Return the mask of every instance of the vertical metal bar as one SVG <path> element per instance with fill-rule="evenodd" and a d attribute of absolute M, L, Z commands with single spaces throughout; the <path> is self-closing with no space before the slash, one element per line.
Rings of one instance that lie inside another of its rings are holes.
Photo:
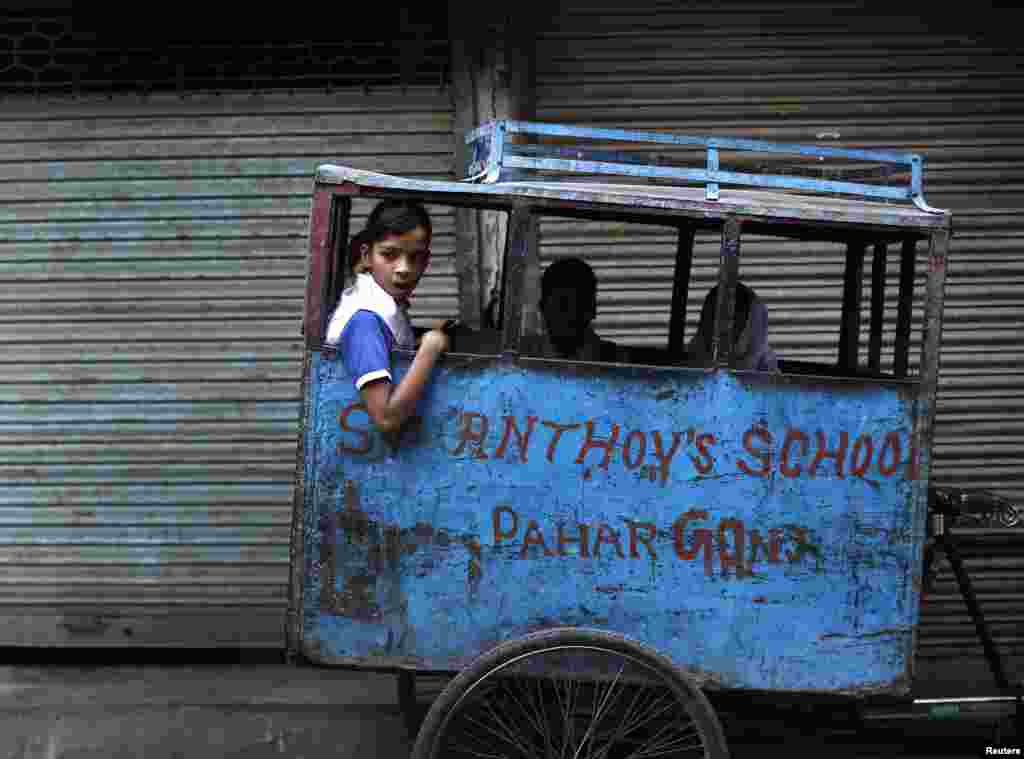
<path fill-rule="evenodd" d="M 718 148 L 713 145 L 709 145 L 707 151 L 707 172 L 717 172 L 719 169 L 719 157 Z M 706 200 L 719 200 L 719 186 L 718 182 L 710 181 L 706 184 Z"/>
<path fill-rule="evenodd" d="M 868 365 L 872 372 L 879 372 L 881 368 L 881 350 L 884 315 L 885 293 L 887 258 L 887 249 L 885 244 L 876 244 L 873 248 L 872 268 L 870 336 Z"/>
<path fill-rule="evenodd" d="M 727 218 L 723 226 L 722 234 L 718 283 L 718 292 L 714 330 L 712 338 L 712 351 L 715 366 L 731 366 L 733 353 L 733 342 L 732 337 L 735 306 L 735 288 L 738 276 L 741 223 L 735 218 Z"/>
<path fill-rule="evenodd" d="M 332 268 L 330 238 L 332 199 L 332 193 L 328 188 L 317 187 L 314 191 L 309 228 L 309 255 L 307 266 L 305 305 L 303 328 L 307 348 L 316 349 L 321 344 L 327 317 L 325 303 L 332 278 Z M 339 198 L 339 202 L 348 202 L 347 198 Z"/>
<path fill-rule="evenodd" d="M 513 358 L 518 355 L 521 340 L 523 315 L 523 303 L 529 243 L 532 236 L 531 209 L 526 206 L 518 205 L 513 208 L 509 221 L 504 260 L 502 268 L 501 305 L 501 353 L 507 358 Z"/>
<path fill-rule="evenodd" d="M 859 356 L 860 318 L 865 250 L 864 240 L 853 239 L 847 243 L 844 277 L 843 309 L 840 330 L 838 365 L 842 368 L 852 370 L 857 368 Z"/>
<path fill-rule="evenodd" d="M 900 378 L 906 377 L 908 370 L 909 343 L 913 302 L 913 290 L 916 260 L 916 240 L 908 239 L 903 242 L 901 251 L 898 312 L 894 351 L 894 374 Z"/>
<path fill-rule="evenodd" d="M 940 362 L 940 350 L 943 320 L 944 293 L 949 235 L 948 230 L 940 230 L 932 233 L 930 244 L 923 329 L 921 345 L 920 366 L 921 401 L 914 425 L 912 455 L 916 455 L 917 460 L 911 462 L 918 478 L 924 483 L 928 482 L 932 449 Z"/>
<path fill-rule="evenodd" d="M 685 327 L 689 285 L 691 275 L 694 241 L 696 228 L 692 225 L 679 226 L 673 283 L 669 329 L 668 350 L 672 356 L 682 355 L 685 337 Z"/>
<path fill-rule="evenodd" d="M 490 141 L 490 151 L 488 157 L 486 182 L 497 182 L 500 178 L 501 164 L 504 147 L 504 135 L 506 126 L 504 121 L 497 121 L 495 125 Z"/>
<path fill-rule="evenodd" d="M 985 656 L 993 675 L 999 688 L 1005 690 L 1009 688 L 1009 683 L 998 651 L 991 636 L 988 626 L 976 597 L 969 577 L 964 568 L 963 563 L 955 542 L 949 534 L 945 532 L 940 536 L 941 543 L 956 577 L 963 598 L 982 644 Z"/>
<path fill-rule="evenodd" d="M 326 322 L 342 290 L 349 284 L 349 242 L 351 201 L 346 197 L 340 197 L 332 204 L 331 223 L 328 238 L 330 270 L 330 278 L 326 295 L 324 328 L 326 331 Z"/>

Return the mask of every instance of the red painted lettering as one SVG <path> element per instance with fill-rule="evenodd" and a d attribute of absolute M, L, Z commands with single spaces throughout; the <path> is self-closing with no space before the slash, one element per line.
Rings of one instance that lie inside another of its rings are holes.
<path fill-rule="evenodd" d="M 674 533 L 674 546 L 677 557 L 686 561 L 693 561 L 703 548 L 704 552 L 704 567 L 706 576 L 712 576 L 712 531 L 705 528 L 694 529 L 694 547 L 691 551 L 686 549 L 686 528 L 690 521 L 708 519 L 708 512 L 701 510 L 691 510 L 680 516 L 673 525 Z"/>
<path fill-rule="evenodd" d="M 581 523 L 577 523 L 580 537 L 576 538 L 570 538 L 565 536 L 563 529 L 563 525 L 559 524 L 557 528 L 558 544 L 557 542 L 559 556 L 564 556 L 568 555 L 564 547 L 570 543 L 575 543 L 579 545 L 580 549 L 580 556 L 583 558 L 590 558 L 588 539 L 589 526 Z"/>
<path fill-rule="evenodd" d="M 920 461 L 920 455 L 915 436 L 911 435 L 909 442 L 910 448 L 910 454 L 905 472 L 905 479 L 912 481 L 919 479 Z"/>
<path fill-rule="evenodd" d="M 502 438 L 498 447 L 495 451 L 494 455 L 496 459 L 502 459 L 504 456 L 513 431 L 515 431 L 517 442 L 520 448 L 520 461 L 526 464 L 529 440 L 538 418 L 534 416 L 527 417 L 527 427 L 525 433 L 520 433 L 514 417 L 508 415 L 504 416 L 505 426 Z"/>
<path fill-rule="evenodd" d="M 781 528 L 769 528 L 769 551 L 768 562 L 772 564 L 782 563 L 781 552 L 783 542 L 784 532 Z"/>
<path fill-rule="evenodd" d="M 623 449 L 623 461 L 626 468 L 630 470 L 634 469 L 642 463 L 646 452 L 646 437 L 643 431 L 633 430 L 626 438 Z M 635 459 L 631 459 L 631 452 L 634 440 L 637 435 L 639 437 L 638 452 Z"/>
<path fill-rule="evenodd" d="M 600 440 L 593 437 L 594 422 L 591 420 L 586 422 L 586 438 L 576 459 L 576 464 L 582 464 L 588 451 L 593 448 L 598 448 L 604 450 L 604 455 L 601 462 L 598 466 L 602 469 L 607 469 L 614 449 L 618 440 L 620 429 L 619 424 L 612 424 L 611 438 L 608 440 Z"/>
<path fill-rule="evenodd" d="M 781 563 L 781 551 L 783 540 L 783 530 L 780 528 L 769 528 L 769 540 L 767 546 L 767 560 L 769 564 L 777 564 Z M 759 552 L 763 552 L 766 546 L 763 538 L 757 530 L 750 530 L 750 542 L 751 546 L 750 557 L 748 568 L 752 571 L 754 564 L 757 560 Z"/>
<path fill-rule="evenodd" d="M 659 469 L 660 479 L 662 486 L 666 483 L 669 473 L 669 469 L 671 461 L 678 449 L 682 436 L 680 432 L 673 432 L 672 446 L 666 455 L 664 451 L 661 436 L 658 431 L 653 431 L 652 436 L 654 441 L 655 455 L 659 463 Z"/>
<path fill-rule="evenodd" d="M 657 534 L 657 527 L 652 523 L 639 523 L 629 522 L 630 538 L 630 554 L 631 558 L 639 558 L 639 553 L 637 549 L 637 543 L 640 542 L 645 546 L 651 559 L 657 559 L 655 548 L 650 544 Z M 639 536 L 636 531 L 641 528 L 647 533 L 646 537 Z"/>
<path fill-rule="evenodd" d="M 545 420 L 541 423 L 545 426 L 555 430 L 555 433 L 547 448 L 546 457 L 549 462 L 553 462 L 553 458 L 555 450 L 563 432 L 580 428 L 580 424 L 562 425 Z"/>
<path fill-rule="evenodd" d="M 802 469 L 801 465 L 790 466 L 789 462 L 790 448 L 795 441 L 799 441 L 801 448 L 800 457 L 807 453 L 809 439 L 803 432 L 797 429 L 788 429 L 781 452 L 780 461 L 780 471 L 785 477 L 795 478 L 800 476 Z"/>
<path fill-rule="evenodd" d="M 542 533 L 536 521 L 530 520 L 523 538 L 522 547 L 520 553 L 520 558 L 524 559 L 528 557 L 528 550 L 531 545 L 537 545 L 541 547 L 545 556 L 554 556 L 556 553 L 547 547 Z"/>
<path fill-rule="evenodd" d="M 468 442 L 474 442 L 478 444 L 473 456 L 478 459 L 488 459 L 483 449 L 483 445 L 489 429 L 489 421 L 487 417 L 475 412 L 462 412 L 463 426 L 459 446 L 452 452 L 452 455 L 459 455 L 463 453 Z M 473 430 L 473 419 L 480 419 L 480 428 L 477 432 Z"/>
<path fill-rule="evenodd" d="M 614 545 L 619 558 L 623 559 L 624 555 L 617 531 L 606 524 L 602 523 L 598 529 L 593 552 L 594 558 L 599 558 L 599 552 L 601 544 L 607 544 Z"/>
<path fill-rule="evenodd" d="M 364 455 L 372 451 L 372 439 L 366 428 L 362 427 L 352 428 L 348 422 L 349 416 L 356 411 L 360 411 L 368 415 L 367 406 L 363 403 L 352 403 L 339 413 L 339 425 L 343 431 L 355 433 L 361 437 L 361 444 L 350 446 L 340 440 L 337 446 L 339 454 L 352 453 L 350 454 Z"/>
<path fill-rule="evenodd" d="M 809 532 L 807 528 L 796 526 L 789 527 L 796 545 L 796 551 L 786 551 L 786 557 L 792 563 L 796 563 L 800 561 L 805 553 L 814 553 L 815 549 L 810 542 L 809 537 Z"/>
<path fill-rule="evenodd" d="M 713 458 L 707 446 L 714 445 L 717 441 L 714 435 L 709 433 L 696 436 L 696 446 L 701 460 L 691 455 L 691 458 L 697 471 L 700 475 L 704 475 L 708 474 L 712 471 L 714 464 Z"/>
<path fill-rule="evenodd" d="M 494 545 L 496 546 L 507 539 L 514 540 L 518 531 L 518 516 L 516 512 L 507 506 L 497 506 L 492 513 L 492 519 L 494 535 Z M 512 525 L 511 530 L 502 530 L 502 516 L 505 514 L 511 515 Z"/>
<path fill-rule="evenodd" d="M 745 543 L 744 528 L 743 521 L 736 519 L 725 519 L 720 521 L 718 531 L 720 564 L 723 577 L 726 577 L 729 569 L 735 567 L 738 578 L 746 575 L 743 559 Z M 730 554 L 727 548 L 726 532 L 731 530 L 733 534 L 733 550 Z"/>
<path fill-rule="evenodd" d="M 758 530 L 753 529 L 749 532 L 750 552 L 747 565 L 750 572 L 753 573 L 755 567 L 758 559 L 759 552 L 763 552 L 766 547 L 764 540 Z"/>
<path fill-rule="evenodd" d="M 896 432 L 889 432 L 885 438 L 885 443 L 878 457 L 878 465 L 880 474 L 887 477 L 891 476 L 898 470 L 902 454 L 899 434 Z M 886 464 L 887 451 L 891 460 L 891 464 Z"/>
<path fill-rule="evenodd" d="M 811 477 L 815 477 L 817 473 L 817 468 L 822 461 L 827 458 L 833 459 L 835 463 L 836 474 L 839 479 L 844 478 L 843 467 L 844 462 L 848 445 L 848 433 L 844 431 L 840 432 L 840 440 L 839 445 L 836 449 L 831 451 L 827 449 L 827 439 L 825 433 L 820 430 L 816 430 L 817 444 L 817 451 L 809 473 Z"/>
<path fill-rule="evenodd" d="M 863 477 L 870 467 L 873 454 L 873 443 L 870 435 L 863 434 L 855 440 L 852 450 L 850 460 L 850 475 L 854 477 Z M 864 452 L 863 460 L 860 460 L 862 449 Z"/>
<path fill-rule="evenodd" d="M 746 451 L 761 462 L 761 466 L 756 469 L 752 467 L 743 459 L 738 459 L 737 463 L 740 470 L 747 475 L 765 477 L 769 476 L 772 466 L 771 448 L 772 444 L 772 436 L 765 427 L 756 424 L 745 432 L 743 438 L 743 444 Z M 767 448 L 758 448 L 754 446 L 753 440 L 756 436 Z"/>

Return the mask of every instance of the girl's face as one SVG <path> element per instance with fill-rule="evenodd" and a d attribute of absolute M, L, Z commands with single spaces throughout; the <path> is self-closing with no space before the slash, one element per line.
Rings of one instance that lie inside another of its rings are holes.
<path fill-rule="evenodd" d="M 362 248 L 362 264 L 363 270 L 371 273 L 378 285 L 397 300 L 405 300 L 416 287 L 428 264 L 430 253 L 429 245 L 430 241 L 426 231 L 421 225 L 401 235 L 389 235 L 372 245 L 364 244 Z"/>

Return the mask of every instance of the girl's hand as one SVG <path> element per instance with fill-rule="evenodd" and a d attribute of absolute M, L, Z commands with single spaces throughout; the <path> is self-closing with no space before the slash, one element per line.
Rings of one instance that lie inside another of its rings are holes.
<path fill-rule="evenodd" d="M 444 325 L 440 325 L 425 333 L 421 338 L 420 349 L 430 351 L 436 354 L 439 354 L 449 350 L 450 343 L 448 335 L 443 328 Z"/>

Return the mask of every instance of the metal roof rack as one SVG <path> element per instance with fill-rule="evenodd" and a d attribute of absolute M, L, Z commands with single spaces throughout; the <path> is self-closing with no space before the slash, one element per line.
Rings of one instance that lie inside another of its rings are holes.
<path fill-rule="evenodd" d="M 910 200 L 917 208 L 929 213 L 945 213 L 925 203 L 922 187 L 923 161 L 917 154 L 857 150 L 728 138 L 687 136 L 653 132 L 588 128 L 549 123 L 500 120 L 487 123 L 467 133 L 465 140 L 471 148 L 464 181 L 498 182 L 503 179 L 502 169 L 526 169 L 585 174 L 610 174 L 649 178 L 675 179 L 704 184 L 706 200 L 718 200 L 720 183 L 824 193 L 838 193 L 890 200 Z M 910 185 L 869 184 L 764 173 L 748 173 L 719 170 L 720 150 L 788 154 L 820 159 L 837 158 L 891 165 L 890 173 L 910 168 Z M 679 146 L 703 146 L 706 150 L 706 168 L 667 167 L 635 154 L 606 151 L 585 150 L 578 146 L 516 144 L 505 139 L 512 134 Z"/>

